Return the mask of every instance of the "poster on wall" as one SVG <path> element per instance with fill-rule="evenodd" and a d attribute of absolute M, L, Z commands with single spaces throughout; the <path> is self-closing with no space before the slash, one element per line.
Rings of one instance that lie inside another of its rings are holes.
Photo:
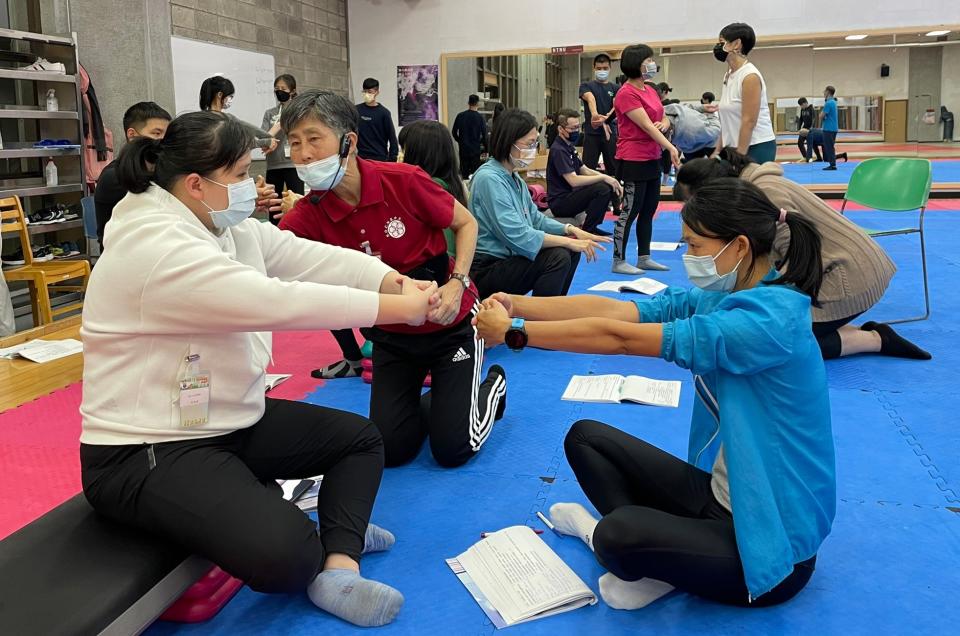
<path fill-rule="evenodd" d="M 438 120 L 438 65 L 406 65 L 397 67 L 398 120 L 401 127 L 405 126 L 418 120 Z"/>

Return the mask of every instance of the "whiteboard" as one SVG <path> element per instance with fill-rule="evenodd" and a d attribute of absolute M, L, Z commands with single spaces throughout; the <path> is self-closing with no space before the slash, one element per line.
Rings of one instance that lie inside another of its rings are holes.
<path fill-rule="evenodd" d="M 199 92 L 203 80 L 214 75 L 222 75 L 231 80 L 236 91 L 231 107 L 227 112 L 259 128 L 262 124 L 264 112 L 276 105 L 273 89 L 275 74 L 274 56 L 191 39 L 173 36 L 171 42 L 176 115 L 199 110 Z M 255 158 L 262 158 L 260 151 L 255 151 Z"/>

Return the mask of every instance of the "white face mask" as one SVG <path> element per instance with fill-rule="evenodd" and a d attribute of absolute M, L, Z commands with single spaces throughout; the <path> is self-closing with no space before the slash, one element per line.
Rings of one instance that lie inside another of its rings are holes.
<path fill-rule="evenodd" d="M 212 222 L 217 229 L 225 229 L 237 225 L 251 216 L 255 210 L 258 196 L 256 187 L 253 177 L 237 183 L 227 185 L 209 179 L 203 178 L 211 183 L 227 188 L 228 194 L 228 207 L 223 210 L 215 210 L 204 201 L 200 201 L 209 209 Z"/>
<path fill-rule="evenodd" d="M 297 174 L 307 185 L 312 190 L 325 191 L 334 189 L 342 180 L 346 171 L 342 164 L 342 159 L 338 153 L 326 158 L 307 164 L 296 165 Z"/>
<path fill-rule="evenodd" d="M 514 146 L 520 153 L 520 157 L 518 158 L 511 156 L 511 161 L 514 167 L 520 169 L 528 167 L 535 159 L 537 155 L 537 151 L 536 148 L 520 148 L 514 144 Z"/>
<path fill-rule="evenodd" d="M 609 76 L 609 70 L 596 70 L 595 75 L 596 79 L 602 82 L 607 80 Z"/>
<path fill-rule="evenodd" d="M 229 96 L 225 98 L 224 98 L 221 106 L 223 110 L 229 110 L 232 105 L 233 100 L 233 96 Z"/>
<path fill-rule="evenodd" d="M 365 102 L 365 103 L 369 104 L 375 101 L 376 99 L 376 95 L 372 93 L 364 92 L 363 94 L 363 98 Z"/>
<path fill-rule="evenodd" d="M 736 266 L 727 274 L 719 275 L 716 266 L 716 260 L 734 241 L 732 240 L 714 256 L 695 256 L 686 254 L 682 257 L 687 274 L 692 283 L 696 286 L 707 291 L 720 291 L 729 292 L 735 287 L 737 280 L 737 271 L 742 260 L 738 261 Z"/>

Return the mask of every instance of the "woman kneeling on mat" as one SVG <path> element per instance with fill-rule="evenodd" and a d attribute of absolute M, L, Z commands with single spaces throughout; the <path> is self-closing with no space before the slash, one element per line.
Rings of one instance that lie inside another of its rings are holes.
<path fill-rule="evenodd" d="M 486 342 L 586 353 L 656 356 L 693 371 L 696 397 L 689 441 L 689 463 L 612 427 L 595 421 L 576 422 L 565 439 L 566 456 L 589 500 L 604 517 L 598 522 L 580 504 L 555 504 L 550 512 L 559 531 L 584 539 L 609 573 L 600 579 L 601 594 L 610 606 L 629 610 L 642 606 L 651 588 L 663 588 L 661 581 L 686 592 L 731 605 L 764 606 L 785 602 L 801 590 L 812 575 L 819 547 L 829 532 L 835 512 L 834 450 L 824 364 L 809 325 L 810 301 L 817 297 L 821 281 L 819 234 L 804 218 L 782 213 L 756 187 L 739 180 L 725 178 L 700 189 L 682 209 L 683 234 L 689 248 L 683 262 L 695 289 L 670 288 L 657 297 L 633 303 L 598 297 L 532 298 L 498 294 L 485 301 L 477 323 Z M 788 225 L 793 236 L 780 274 L 769 258 L 779 223 Z"/>
<path fill-rule="evenodd" d="M 404 278 L 374 257 L 298 238 L 250 217 L 258 199 L 249 171 L 255 138 L 247 124 L 217 112 L 194 112 L 175 118 L 162 141 L 142 137 L 128 144 L 118 159 L 118 180 L 130 193 L 117 205 L 103 242 L 110 246 L 97 265 L 87 290 L 82 327 L 85 360 L 80 459 L 84 492 L 94 508 L 107 517 L 157 535 L 205 557 L 261 593 L 306 591 L 316 606 L 356 625 L 371 626 L 392 622 L 404 601 L 397 589 L 359 576 L 360 554 L 391 547 L 392 534 L 368 523 L 382 474 L 384 454 L 380 432 L 364 417 L 304 403 L 265 399 L 265 371 L 271 360 L 271 330 L 314 330 L 402 323 L 421 325 L 437 303 L 436 286 Z M 318 510 L 319 526 L 282 496 L 275 480 L 303 478 L 323 474 Z"/>
<path fill-rule="evenodd" d="M 876 304 L 882 297 L 896 271 L 896 267 L 881 247 L 858 226 L 804 187 L 785 177 L 782 167 L 776 162 L 759 163 L 731 148 L 724 148 L 717 160 L 697 159 L 684 164 L 678 174 L 674 190 L 675 198 L 681 201 L 697 192 L 699 188 L 719 178 L 738 177 L 757 186 L 775 206 L 792 211 L 812 224 L 821 235 L 821 258 L 823 269 L 823 279 L 818 301 L 812 312 L 813 330 L 825 360 L 861 353 L 871 353 L 904 358 L 930 360 L 930 354 L 902 337 L 887 324 L 869 321 L 858 327 L 849 324 Z M 778 227 L 771 254 L 774 263 L 782 260 L 790 240 L 790 230 L 785 223 Z"/>

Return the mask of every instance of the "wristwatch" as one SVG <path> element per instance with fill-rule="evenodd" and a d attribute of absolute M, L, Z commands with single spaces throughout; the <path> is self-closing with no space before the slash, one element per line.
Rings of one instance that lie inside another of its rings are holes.
<path fill-rule="evenodd" d="M 452 273 L 450 276 L 451 279 L 455 279 L 460 281 L 465 289 L 469 289 L 471 282 L 469 275 L 462 274 L 456 273 Z"/>
<path fill-rule="evenodd" d="M 505 334 L 504 339 L 505 344 L 512 350 L 516 352 L 522 351 L 526 346 L 528 342 L 528 336 L 524 328 L 525 320 L 522 318 L 514 318 Z"/>

